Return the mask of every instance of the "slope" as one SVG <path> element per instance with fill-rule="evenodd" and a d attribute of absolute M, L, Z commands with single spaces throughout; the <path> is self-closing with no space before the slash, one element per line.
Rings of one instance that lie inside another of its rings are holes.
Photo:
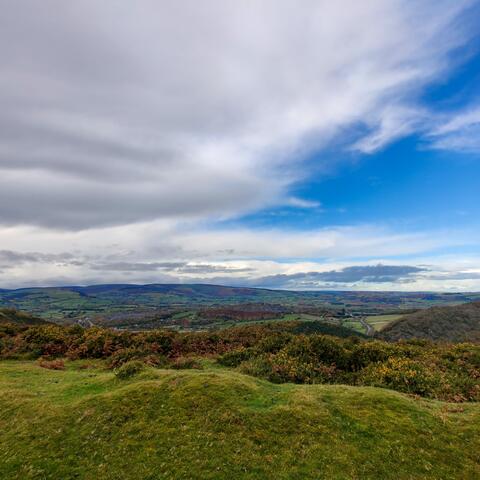
<path fill-rule="evenodd" d="M 457 341 L 480 341 L 480 302 L 474 302 L 456 306 L 435 307 L 419 311 L 415 313 L 404 316 L 398 320 L 386 326 L 378 335 L 382 339 L 394 341 L 402 339 L 419 338 L 434 340 L 459 342 Z"/>
<path fill-rule="evenodd" d="M 5 308 L 0 310 L 0 324 L 5 324 L 10 323 L 22 325 L 36 325 L 47 324 L 51 322 L 49 322 L 37 317 L 32 316 L 28 313 L 12 309 Z"/>

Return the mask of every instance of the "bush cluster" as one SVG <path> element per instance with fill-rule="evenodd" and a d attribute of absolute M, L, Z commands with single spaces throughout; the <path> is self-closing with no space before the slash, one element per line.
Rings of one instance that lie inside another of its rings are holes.
<path fill-rule="evenodd" d="M 292 337 L 280 348 L 271 348 L 276 342 L 260 342 L 251 348 L 243 348 L 229 352 L 219 358 L 219 362 L 225 366 L 238 367 L 242 372 L 278 383 L 290 382 L 295 383 L 340 383 L 345 384 L 384 387 L 411 394 L 451 401 L 480 401 L 480 346 L 473 344 L 441 344 L 424 341 L 415 341 L 391 343 L 380 341 L 358 341 L 358 339 L 341 339 L 320 335 L 298 335 Z"/>
<path fill-rule="evenodd" d="M 202 368 L 197 357 L 214 357 L 221 364 L 274 382 L 313 383 L 340 383 L 354 385 L 366 385 L 389 388 L 406 393 L 452 401 L 480 401 L 480 345 L 465 343 L 457 344 L 435 343 L 424 340 L 414 340 L 393 343 L 377 340 L 365 340 L 357 337 L 341 338 L 315 333 L 308 335 L 295 333 L 298 323 L 279 322 L 275 324 L 245 326 L 211 332 L 184 333 L 165 330 L 156 330 L 145 332 L 128 332 L 99 328 L 63 327 L 56 325 L 22 326 L 16 325 L 0 325 L 0 358 L 41 358 L 44 362 L 60 358 L 79 359 L 106 359 L 108 366 L 118 372 L 128 364 L 175 368 Z"/>
<path fill-rule="evenodd" d="M 170 361 L 179 357 L 198 356 L 214 356 L 243 347 L 249 347 L 272 333 L 269 329 L 257 326 L 214 332 L 181 333 L 169 330 L 154 330 L 142 332 L 131 332 L 95 327 L 86 329 L 79 326 L 66 327 L 52 324 L 36 326 L 25 326 L 10 324 L 0 325 L 0 359 L 15 358 L 32 359 L 43 358 L 50 359 L 64 357 L 71 359 L 107 359 L 112 368 L 116 368 L 130 360 L 139 360 L 145 363 L 157 366 L 165 365 Z"/>

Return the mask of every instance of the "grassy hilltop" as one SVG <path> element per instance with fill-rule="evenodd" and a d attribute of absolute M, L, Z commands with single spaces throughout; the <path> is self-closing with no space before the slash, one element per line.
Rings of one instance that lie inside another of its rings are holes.
<path fill-rule="evenodd" d="M 48 324 L 31 325 L 20 322 L 0 324 L 0 480 L 53 480 L 276 479 L 391 479 L 472 480 L 480 477 L 480 344 L 471 343 L 440 343 L 418 340 L 391 343 L 358 335 L 347 335 L 349 330 L 316 321 L 288 321 L 250 324 L 213 331 L 189 332 L 162 329 L 138 332 Z"/>
<path fill-rule="evenodd" d="M 174 370 L 148 369 L 128 380 L 121 380 L 92 360 L 70 362 L 64 371 L 42 369 L 35 362 L 7 361 L 0 362 L 0 479 L 106 479 L 288 479 L 475 479 L 480 477 L 480 404 L 455 404 L 412 398 L 396 392 L 369 387 L 350 387 L 338 385 L 277 385 L 232 371 L 207 365 L 204 370 Z"/>

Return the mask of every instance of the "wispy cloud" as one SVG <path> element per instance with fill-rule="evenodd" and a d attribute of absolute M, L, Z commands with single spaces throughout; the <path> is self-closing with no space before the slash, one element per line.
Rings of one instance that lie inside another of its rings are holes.
<path fill-rule="evenodd" d="M 428 133 L 427 137 L 430 141 L 430 147 L 443 150 L 453 150 L 465 152 L 480 152 L 480 106 L 476 105 L 452 114 L 442 121 Z"/>
<path fill-rule="evenodd" d="M 306 200 L 301 198 L 295 197 L 289 197 L 285 203 L 289 206 L 300 208 L 309 209 L 314 208 L 318 210 L 321 206 L 321 203 L 317 201 Z"/>

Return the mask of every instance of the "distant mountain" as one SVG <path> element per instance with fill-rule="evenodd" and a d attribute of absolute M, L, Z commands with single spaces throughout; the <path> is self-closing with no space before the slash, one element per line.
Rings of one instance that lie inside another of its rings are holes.
<path fill-rule="evenodd" d="M 394 340 L 418 338 L 442 341 L 480 341 L 480 302 L 473 302 L 462 305 L 455 306 L 435 307 L 422 310 L 412 314 L 406 315 L 394 322 L 386 326 L 378 335 L 381 339 Z"/>

